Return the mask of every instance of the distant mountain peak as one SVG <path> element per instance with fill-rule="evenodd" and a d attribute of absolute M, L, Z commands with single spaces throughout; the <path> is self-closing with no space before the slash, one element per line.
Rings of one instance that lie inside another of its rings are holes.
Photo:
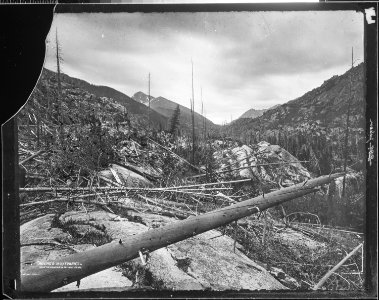
<path fill-rule="evenodd" d="M 132 99 L 143 104 L 148 105 L 149 100 L 149 96 L 143 92 L 141 91 L 137 91 L 132 97 Z M 150 96 L 150 103 L 156 98 L 151 95 Z"/>
<path fill-rule="evenodd" d="M 240 116 L 239 119 L 245 118 L 254 119 L 261 116 L 265 112 L 269 110 L 273 109 L 281 105 L 279 104 L 276 105 L 267 109 L 263 109 L 259 110 L 255 109 L 254 108 L 250 109 Z"/>
<path fill-rule="evenodd" d="M 265 110 L 257 110 L 253 108 L 250 109 L 241 115 L 240 118 L 249 118 L 253 119 L 258 117 L 262 115 L 264 111 Z"/>
<path fill-rule="evenodd" d="M 155 97 L 151 96 L 150 108 L 170 120 L 172 117 L 178 105 L 180 110 L 180 125 L 182 132 L 190 132 L 191 128 L 190 125 L 192 121 L 191 113 L 190 109 L 172 100 L 166 98 L 162 96 Z M 195 130 L 202 130 L 204 122 L 205 121 L 208 130 L 218 127 L 213 122 L 196 112 L 195 113 Z M 148 105 L 148 96 L 146 93 L 139 91 L 134 94 L 132 98 L 134 101 Z"/>

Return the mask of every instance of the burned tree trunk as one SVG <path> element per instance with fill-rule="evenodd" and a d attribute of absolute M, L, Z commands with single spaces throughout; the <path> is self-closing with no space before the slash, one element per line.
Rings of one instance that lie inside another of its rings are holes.
<path fill-rule="evenodd" d="M 193 78 L 193 63 L 191 59 L 192 69 L 192 94 L 191 107 L 191 111 L 192 129 L 192 164 L 195 164 L 195 121 L 194 116 L 195 112 L 194 109 L 194 95 Z"/>
<path fill-rule="evenodd" d="M 329 185 L 328 189 L 327 198 L 328 207 L 327 214 L 328 219 L 332 226 L 335 222 L 335 203 L 333 198 L 334 198 L 336 187 L 336 185 L 334 181 L 332 181 Z"/>
<path fill-rule="evenodd" d="M 21 290 L 29 292 L 47 292 L 90 275 L 132 259 L 136 258 L 140 254 L 146 251 L 153 251 L 207 231 L 227 224 L 239 219 L 277 205 L 290 200 L 316 191 L 316 187 L 330 182 L 337 177 L 343 176 L 343 174 L 333 174 L 335 175 L 321 177 L 267 194 L 263 196 L 256 197 L 227 207 L 196 216 L 132 236 L 129 239 L 117 242 L 113 242 L 90 250 L 74 254 L 50 263 L 49 268 L 32 267 L 25 271 L 21 278 Z M 69 268 L 62 268 L 62 265 L 73 266 Z"/>

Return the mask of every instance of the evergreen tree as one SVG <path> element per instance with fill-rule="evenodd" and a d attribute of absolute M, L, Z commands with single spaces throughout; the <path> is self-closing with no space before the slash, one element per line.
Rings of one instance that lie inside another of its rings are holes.
<path fill-rule="evenodd" d="M 179 125 L 180 109 L 178 104 L 174 112 L 170 121 L 170 133 L 176 136 Z"/>

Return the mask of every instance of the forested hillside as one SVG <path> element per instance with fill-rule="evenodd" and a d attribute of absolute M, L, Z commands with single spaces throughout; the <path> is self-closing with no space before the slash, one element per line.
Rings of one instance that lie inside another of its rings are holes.
<path fill-rule="evenodd" d="M 134 115 L 134 119 L 143 119 L 147 123 L 148 113 L 148 108 L 144 105 L 137 102 L 128 96 L 112 88 L 105 86 L 99 86 L 91 84 L 81 79 L 75 78 L 62 73 L 61 76 L 62 85 L 67 88 L 74 89 L 79 89 L 83 92 L 86 92 L 90 96 L 98 98 L 104 97 L 111 100 L 111 101 L 120 105 L 121 111 L 126 111 L 130 116 Z M 39 80 L 36 93 L 40 88 L 51 89 L 57 86 L 57 74 L 54 72 L 44 68 L 41 75 L 41 79 Z M 151 121 L 153 125 L 164 129 L 168 122 L 167 118 L 156 112 L 152 111 L 150 115 Z M 79 97 L 70 101 L 75 105 L 81 102 L 81 98 Z M 74 91 L 73 95 L 75 95 Z"/>
<path fill-rule="evenodd" d="M 260 117 L 253 119 L 239 119 L 229 125 L 223 127 L 223 131 L 226 136 L 246 142 L 253 143 L 263 140 L 280 145 L 301 160 L 311 160 L 307 167 L 316 173 L 321 174 L 329 173 L 334 168 L 340 168 L 344 162 L 345 141 L 346 131 L 348 126 L 348 142 L 347 146 L 348 156 L 348 164 L 360 171 L 364 166 L 365 123 L 364 72 L 364 64 L 362 63 L 340 76 L 334 76 L 326 81 L 320 86 L 300 97 L 271 110 L 267 111 Z M 347 115 L 349 115 L 349 120 L 347 125 Z"/>

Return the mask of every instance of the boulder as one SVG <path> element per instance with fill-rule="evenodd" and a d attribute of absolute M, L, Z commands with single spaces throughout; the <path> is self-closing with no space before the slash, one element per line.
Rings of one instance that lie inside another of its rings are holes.
<path fill-rule="evenodd" d="M 114 164 L 112 164 L 109 169 L 100 171 L 99 175 L 103 177 L 118 183 L 129 187 L 141 187 L 152 186 L 153 184 L 147 179 L 139 174 L 121 166 Z"/>
<path fill-rule="evenodd" d="M 263 141 L 257 144 L 257 149 L 254 149 L 246 145 L 221 150 L 214 152 L 214 157 L 218 164 L 218 171 L 221 172 L 220 176 L 228 176 L 232 174 L 237 177 L 250 178 L 258 178 L 270 182 L 276 181 L 278 183 L 281 181 L 283 185 L 291 185 L 311 178 L 311 175 L 305 167 L 304 168 L 297 158 L 281 147 L 277 145 L 272 145 Z M 235 169 L 234 171 L 225 173 L 228 168 Z M 280 164 L 284 162 L 289 162 L 291 163 Z"/>

